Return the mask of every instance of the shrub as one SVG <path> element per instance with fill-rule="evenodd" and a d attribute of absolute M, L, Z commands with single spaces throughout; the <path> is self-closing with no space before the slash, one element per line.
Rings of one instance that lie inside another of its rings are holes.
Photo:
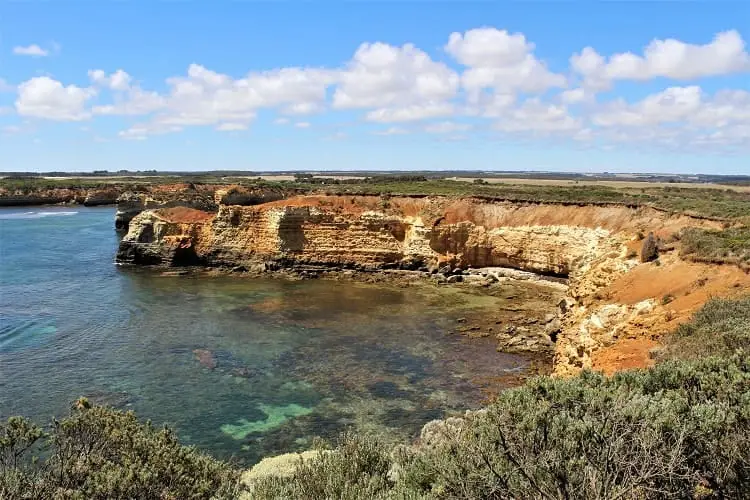
<path fill-rule="evenodd" d="M 736 264 L 740 265 L 750 263 L 750 227 L 739 227 L 720 230 L 710 230 L 698 228 L 685 228 L 681 234 L 680 240 L 681 244 L 680 251 L 680 256 L 691 260 L 704 262 Z"/>
<path fill-rule="evenodd" d="M 741 299 L 711 299 L 699 310 L 695 314 L 690 322 L 680 325 L 674 333 L 667 338 L 663 356 L 673 359 L 694 359 L 706 356 L 720 356 L 727 357 L 737 353 L 750 353 L 750 297 Z"/>
<path fill-rule="evenodd" d="M 252 497 L 258 499 L 330 499 L 351 500 L 384 498 L 392 488 L 392 484 L 386 477 L 392 464 L 389 455 L 390 448 L 372 436 L 351 434 L 342 435 L 338 445 L 332 452 L 322 453 L 316 458 L 300 463 L 291 480 L 273 476 L 262 478 L 252 485 Z"/>
<path fill-rule="evenodd" d="M 742 497 L 750 486 L 750 414 L 747 409 L 750 398 L 750 359 L 738 355 L 730 359 L 711 358 L 695 362 L 667 361 L 652 369 L 620 373 L 611 378 L 589 372 L 568 380 L 539 377 L 522 387 L 502 392 L 493 404 L 465 419 L 463 425 L 445 432 L 442 439 L 427 446 L 386 454 L 386 446 L 354 437 L 331 454 L 306 462 L 290 479 L 267 481 L 255 492 L 255 498 L 463 498 L 467 499 L 546 498 L 604 499 L 623 498 L 690 498 L 710 495 L 726 498 Z"/>
<path fill-rule="evenodd" d="M 234 499 L 239 493 L 239 475 L 229 465 L 202 454 L 192 448 L 180 445 L 173 432 L 169 428 L 156 429 L 149 423 L 141 424 L 132 412 L 123 412 L 103 407 L 91 407 L 82 399 L 68 417 L 60 421 L 54 420 L 48 435 L 26 419 L 13 417 L 0 426 L 0 498 L 5 500 L 66 498 L 75 499 Z"/>

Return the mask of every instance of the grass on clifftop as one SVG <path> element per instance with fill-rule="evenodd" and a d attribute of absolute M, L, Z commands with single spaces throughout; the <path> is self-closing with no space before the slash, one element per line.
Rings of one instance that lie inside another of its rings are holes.
<path fill-rule="evenodd" d="M 680 234 L 680 257 L 699 262 L 705 262 L 721 264 L 735 264 L 746 269 L 750 267 L 750 227 L 738 227 L 721 230 L 710 230 L 698 228 L 687 228 Z"/>
<path fill-rule="evenodd" d="M 86 188 L 136 184 L 141 186 L 176 183 L 211 184 L 236 184 L 285 190 L 291 193 L 297 192 L 337 194 L 354 194 L 427 196 L 431 195 L 452 196 L 476 196 L 507 201 L 587 204 L 617 203 L 635 206 L 650 206 L 676 213 L 689 213 L 699 216 L 726 219 L 750 217 L 750 193 L 731 190 L 664 187 L 651 187 L 646 182 L 642 188 L 619 188 L 586 185 L 576 186 L 489 184 L 481 184 L 447 180 L 402 176 L 384 176 L 365 179 L 300 179 L 296 181 L 269 181 L 254 179 L 204 175 L 187 177 L 171 176 L 140 178 L 118 178 L 105 181 L 87 178 L 56 179 L 18 178 L 0 179 L 0 189 L 18 189 L 28 192 L 38 189 L 63 188 Z"/>

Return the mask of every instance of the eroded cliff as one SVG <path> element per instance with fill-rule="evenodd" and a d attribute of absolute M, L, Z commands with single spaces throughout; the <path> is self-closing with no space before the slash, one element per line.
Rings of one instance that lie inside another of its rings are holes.
<path fill-rule="evenodd" d="M 170 266 L 201 265 L 262 271 L 282 268 L 319 267 L 368 270 L 397 269 L 420 270 L 430 274 L 439 269 L 503 267 L 568 278 L 569 287 L 555 344 L 555 371 L 562 375 L 593 367 L 607 370 L 598 360 L 600 356 L 613 356 L 612 347 L 625 340 L 643 339 L 638 363 L 648 364 L 648 350 L 656 344 L 649 339 L 675 324 L 673 320 L 691 309 L 670 312 L 660 296 L 643 292 L 636 300 L 623 300 L 610 290 L 626 277 L 637 271 L 643 281 L 649 281 L 649 271 L 658 264 L 641 264 L 638 258 L 639 235 L 651 232 L 667 238 L 686 226 L 720 227 L 718 222 L 671 214 L 645 207 L 565 205 L 499 202 L 435 197 L 301 196 L 249 206 L 227 204 L 233 197 L 225 195 L 218 200 L 218 212 L 211 213 L 183 207 L 143 211 L 131 220 L 129 233 L 123 238 L 117 257 L 120 263 L 153 264 Z M 676 257 L 668 252 L 663 261 L 668 267 Z"/>

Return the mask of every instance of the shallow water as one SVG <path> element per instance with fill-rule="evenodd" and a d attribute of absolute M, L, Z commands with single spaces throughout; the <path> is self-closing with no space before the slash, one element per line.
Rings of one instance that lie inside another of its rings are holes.
<path fill-rule="evenodd" d="M 83 394 L 99 402 L 135 410 L 139 416 L 175 426 L 182 439 L 222 457 L 235 457 L 247 465 L 266 455 L 307 448 L 313 436 L 334 437 L 350 426 L 362 430 L 386 431 L 392 436 L 413 437 L 426 421 L 479 405 L 485 395 L 481 381 L 524 369 L 527 362 L 523 357 L 497 353 L 492 339 L 469 340 L 451 334 L 462 311 L 496 308 L 497 300 L 449 289 L 411 288 L 326 281 L 295 281 L 222 277 L 166 276 L 147 270 L 120 268 L 112 262 L 118 239 L 113 229 L 113 208 L 46 208 L 0 209 L 0 419 L 17 413 L 44 420 L 65 413 L 70 402 Z"/>

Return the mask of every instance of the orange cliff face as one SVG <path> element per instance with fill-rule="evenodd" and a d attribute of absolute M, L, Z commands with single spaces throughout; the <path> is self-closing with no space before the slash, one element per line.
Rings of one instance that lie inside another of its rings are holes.
<path fill-rule="evenodd" d="M 692 282 L 700 279 L 711 266 L 685 263 L 672 252 L 662 257 L 663 265 L 641 264 L 632 250 L 636 233 L 672 234 L 687 226 L 720 227 L 718 222 L 666 214 L 652 209 L 615 206 L 570 206 L 547 204 L 492 202 L 470 199 L 351 196 L 301 196 L 249 206 L 220 204 L 217 214 L 186 208 L 148 210 L 134 217 L 118 251 L 118 262 L 170 266 L 196 265 L 257 270 L 313 266 L 375 270 L 396 268 L 427 271 L 448 265 L 452 268 L 507 267 L 538 273 L 569 277 L 569 286 L 555 351 L 554 370 L 559 375 L 573 374 L 587 367 L 609 372 L 620 367 L 644 366 L 649 363 L 649 350 L 657 344 L 659 335 L 672 329 L 705 301 L 709 293 L 697 292 L 689 299 L 683 297 Z M 662 304 L 662 296 L 673 292 L 679 296 L 672 304 Z M 717 293 L 724 294 L 742 287 L 715 285 Z M 737 270 L 732 280 L 744 281 Z M 667 279 L 672 271 L 681 277 Z"/>

